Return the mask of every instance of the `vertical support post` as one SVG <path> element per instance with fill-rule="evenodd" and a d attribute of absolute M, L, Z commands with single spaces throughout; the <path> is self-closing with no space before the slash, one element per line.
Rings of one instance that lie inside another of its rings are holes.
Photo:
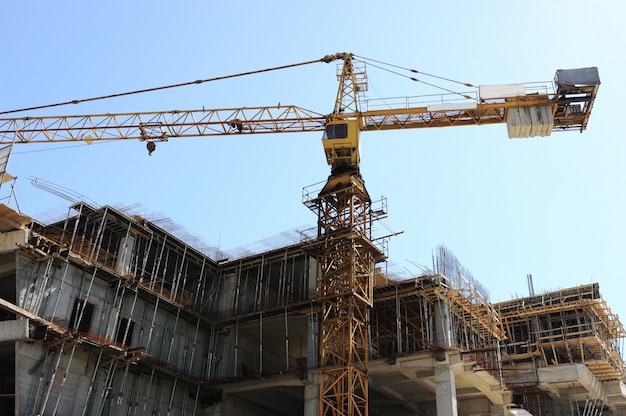
<path fill-rule="evenodd" d="M 452 347 L 452 329 L 450 311 L 448 304 L 444 300 L 440 300 L 435 303 L 434 308 L 435 334 L 436 345 L 441 349 L 446 349 Z"/>
<path fill-rule="evenodd" d="M 59 367 L 60 361 L 63 354 L 64 349 L 65 345 L 65 340 L 61 346 L 57 354 L 58 354 L 57 359 L 54 366 L 51 370 L 51 376 L 49 382 L 48 380 L 46 391 L 43 398 L 38 414 L 43 415 L 45 411 L 46 406 L 51 393 L 52 387 L 55 379 L 56 373 Z"/>
<path fill-rule="evenodd" d="M 447 349 L 452 346 L 452 331 L 449 305 L 444 300 L 440 300 L 435 303 L 434 313 L 435 327 L 435 337 L 438 349 L 437 351 L 434 371 L 435 377 L 436 400 L 437 416 L 458 416 L 455 379 L 454 372 L 450 364 Z"/>
<path fill-rule="evenodd" d="M 288 319 L 287 308 L 285 308 L 284 320 L 285 328 L 285 366 L 285 372 L 288 372 L 290 368 L 289 357 L 289 336 L 288 323 Z"/>
<path fill-rule="evenodd" d="M 181 309 L 177 307 L 177 312 L 175 321 L 174 326 L 172 330 L 172 335 L 171 337 L 167 355 L 166 360 L 167 363 L 170 364 L 171 355 L 173 347 L 174 342 L 177 337 L 176 338 L 176 333 L 180 316 L 180 313 Z"/>
<path fill-rule="evenodd" d="M 262 312 L 259 316 L 259 375 L 261 375 L 262 377 L 263 371 L 263 315 Z"/>
<path fill-rule="evenodd" d="M 306 383 L 304 389 L 304 411 L 303 416 L 319 416 L 320 412 L 319 404 L 320 388 L 319 373 L 317 372 L 309 371 Z"/>
<path fill-rule="evenodd" d="M 434 371 L 435 379 L 436 404 L 437 416 L 458 416 L 455 379 L 454 372 L 448 361 L 446 360 L 441 362 L 436 362 Z"/>
<path fill-rule="evenodd" d="M 85 399 L 84 397 L 84 402 L 83 409 L 81 415 L 82 416 L 86 415 L 89 407 L 88 405 L 91 403 L 91 396 L 94 390 L 94 387 L 96 383 L 96 380 L 103 352 L 102 347 L 99 352 L 97 360 L 94 367 L 93 372 L 88 390 Z"/>
<path fill-rule="evenodd" d="M 198 334 L 199 334 L 200 319 L 197 319 L 197 322 L 194 336 L 192 348 L 189 361 L 189 366 L 187 371 L 191 374 L 193 374 L 192 370 L 194 366 L 194 358 L 197 345 Z"/>
<path fill-rule="evenodd" d="M 233 376 L 235 376 L 239 375 L 238 370 L 237 372 L 238 364 L 238 359 L 239 339 L 239 331 L 238 318 L 236 322 L 235 333 L 235 338 L 234 359 L 234 363 Z"/>
<path fill-rule="evenodd" d="M 397 350 L 397 355 L 401 355 L 403 351 L 402 338 L 402 333 L 400 305 L 400 297 L 399 299 L 397 284 L 396 285 L 395 297 L 396 319 L 396 328 Z"/>
<path fill-rule="evenodd" d="M 319 333 L 319 321 L 318 314 L 312 310 L 310 311 L 308 322 L 308 333 L 309 335 L 307 344 L 307 368 L 309 369 L 317 366 L 319 359 L 319 348 L 320 344 Z"/>

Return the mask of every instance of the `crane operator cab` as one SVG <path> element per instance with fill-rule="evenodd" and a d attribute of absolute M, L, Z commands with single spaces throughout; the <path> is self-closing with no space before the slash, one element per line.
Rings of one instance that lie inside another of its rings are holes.
<path fill-rule="evenodd" d="M 331 192 L 336 191 L 342 188 L 355 185 L 364 190 L 364 186 L 360 175 L 359 166 L 360 162 L 359 141 L 359 127 L 358 120 L 354 119 L 348 120 L 335 120 L 327 122 L 322 140 L 327 162 L 331 167 L 331 174 L 321 193 Z"/>
<path fill-rule="evenodd" d="M 323 144 L 327 162 L 331 167 L 332 175 L 340 174 L 349 171 L 358 171 L 360 161 L 359 148 L 359 136 L 358 121 L 356 120 L 344 120 L 330 121 L 326 124 L 323 139 Z"/>

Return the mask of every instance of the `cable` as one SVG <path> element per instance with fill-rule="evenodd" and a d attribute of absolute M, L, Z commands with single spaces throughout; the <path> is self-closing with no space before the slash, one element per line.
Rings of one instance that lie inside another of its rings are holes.
<path fill-rule="evenodd" d="M 457 83 L 467 87 L 471 87 L 475 88 L 477 87 L 470 83 L 466 83 L 447 78 L 438 76 L 424 72 L 413 69 L 400 66 L 384 62 L 363 57 L 355 55 L 355 57 L 368 61 L 374 62 L 396 68 L 408 71 L 414 73 L 418 73 L 435 78 L 454 83 Z"/>
<path fill-rule="evenodd" d="M 369 65 L 382 70 L 411 80 L 417 82 L 442 90 L 451 94 L 459 95 L 466 99 L 474 100 L 474 98 L 468 95 L 455 91 L 446 88 L 430 83 L 417 79 L 417 78 L 399 73 L 375 64 L 369 63 Z M 440 79 L 461 84 L 465 86 L 477 88 L 471 84 L 467 83 L 463 83 L 436 76 L 423 73 L 425 75 L 431 76 Z M 418 70 L 412 70 L 404 68 L 399 67 L 397 68 L 405 69 L 418 74 Z M 385 64 L 387 65 L 397 67 L 397 66 L 389 64 Z"/>
<path fill-rule="evenodd" d="M 222 80 L 278 70 L 322 62 L 328 63 L 332 60 L 341 58 L 338 53 L 337 55 L 327 56 L 320 59 L 293 64 L 286 65 L 264 69 L 244 72 L 230 75 L 198 80 L 175 84 L 132 91 L 95 97 L 68 101 L 52 104 L 43 105 L 12 110 L 5 111 L 1 111 L 0 115 L 41 109 L 67 105 L 72 104 L 76 104 L 104 99 L 113 98 L 168 89 L 214 81 Z"/>
<path fill-rule="evenodd" d="M 97 144 L 112 143 L 109 141 L 97 141 L 90 144 L 84 143 L 75 145 L 58 147 L 47 149 L 32 150 L 26 151 L 19 151 L 13 152 L 14 156 L 16 154 L 24 154 L 28 153 L 45 152 L 52 151 L 63 150 L 75 147 L 79 147 L 90 146 Z"/>

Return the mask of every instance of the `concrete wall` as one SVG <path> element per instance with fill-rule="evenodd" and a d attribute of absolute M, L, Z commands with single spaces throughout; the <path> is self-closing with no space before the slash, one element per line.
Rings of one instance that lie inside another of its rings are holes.
<path fill-rule="evenodd" d="M 62 353 L 45 354 L 41 341 L 33 343 L 20 343 L 18 350 L 18 382 L 19 414 L 52 414 L 55 409 L 59 415 L 94 414 L 110 414 L 127 414 L 148 415 L 159 414 L 182 415 L 190 414 L 195 410 L 197 415 L 209 414 L 200 401 L 196 401 L 196 388 L 177 382 L 173 377 L 159 378 L 148 373 L 118 370 L 107 388 L 107 369 L 94 367 L 98 355 L 79 345 L 71 354 L 72 347 L 65 348 Z"/>
<path fill-rule="evenodd" d="M 122 316 L 134 322 L 131 339 L 126 342 L 130 347 L 144 347 L 144 352 L 182 374 L 206 378 L 209 331 L 206 321 L 198 326 L 198 318 L 176 313 L 176 308 L 164 308 L 163 299 L 158 308 L 150 295 L 137 296 L 135 291 L 104 280 L 60 260 L 34 262 L 25 257 L 17 256 L 17 277 L 18 306 L 65 327 L 69 326 L 76 299 L 85 299 L 94 306 L 87 337 L 102 342 L 102 337 L 112 340 L 116 340 Z M 58 414 L 81 414 L 87 398 L 87 406 L 94 409 L 141 407 L 137 414 L 151 414 L 156 409 L 165 414 L 188 414 L 190 406 L 196 406 L 194 386 L 187 385 L 173 377 L 160 378 L 156 375 L 141 373 L 137 367 L 109 371 L 109 367 L 97 367 L 99 349 L 84 344 L 64 345 L 61 350 L 47 351 L 42 340 L 31 343 L 20 342 L 17 348 L 17 382 L 20 414 L 36 413 L 43 410 L 50 414 L 56 407 Z M 110 396 L 102 397 L 102 391 L 110 392 Z M 88 394 L 90 384 L 95 391 Z"/>

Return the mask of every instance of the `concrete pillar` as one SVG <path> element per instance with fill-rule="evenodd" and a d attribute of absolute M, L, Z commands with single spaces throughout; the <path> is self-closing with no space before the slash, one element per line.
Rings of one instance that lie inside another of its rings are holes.
<path fill-rule="evenodd" d="M 308 319 L 307 362 L 306 360 L 307 370 L 307 379 L 305 383 L 304 396 L 304 416 L 318 416 L 320 409 L 320 387 L 318 361 L 319 363 L 319 332 L 320 328 L 318 320 L 320 316 L 316 313 L 310 313 Z M 313 276 L 313 281 L 316 281 Z"/>
<path fill-rule="evenodd" d="M 210 416 L 226 416 L 225 410 L 225 406 L 223 402 L 221 402 L 211 406 L 204 410 L 203 414 Z"/>
<path fill-rule="evenodd" d="M 449 306 L 445 301 L 440 300 L 434 304 L 435 338 L 435 340 L 437 345 L 442 348 L 448 348 L 452 347 L 452 332 L 450 314 Z"/>
<path fill-rule="evenodd" d="M 436 407 L 438 416 L 458 416 L 455 378 L 448 354 L 445 350 L 453 346 L 452 335 L 452 331 L 449 306 L 445 301 L 441 300 L 434 305 L 435 336 L 436 344 L 440 349 L 437 353 L 434 371 L 435 379 Z"/>
<path fill-rule="evenodd" d="M 317 367 L 319 362 L 319 342 L 320 344 L 319 335 L 320 328 L 319 319 L 319 315 L 315 312 L 308 315 L 308 322 L 307 357 L 307 368 L 309 369 Z"/>
<path fill-rule="evenodd" d="M 503 404 L 493 405 L 495 404 L 490 404 L 490 411 L 489 415 L 492 416 L 508 416 L 508 412 L 505 405 Z"/>
<path fill-rule="evenodd" d="M 116 271 L 119 275 L 124 276 L 131 274 L 131 270 L 132 254 L 134 249 L 135 241 L 135 235 L 130 235 L 127 237 L 123 237 L 121 240 L 118 251 L 118 257 Z"/>
<path fill-rule="evenodd" d="M 436 401 L 437 416 L 458 416 L 455 379 L 454 372 L 447 359 L 444 361 L 435 363 L 434 373 L 435 377 Z"/>
<path fill-rule="evenodd" d="M 304 396 L 304 411 L 303 416 L 319 416 L 320 394 L 320 389 L 319 374 L 318 370 L 308 371 L 307 381 L 305 385 Z"/>
<path fill-rule="evenodd" d="M 308 268 L 307 272 L 308 278 L 308 299 L 314 299 L 316 295 L 316 278 L 318 271 L 318 264 L 316 260 L 312 257 L 307 257 L 308 261 Z"/>

